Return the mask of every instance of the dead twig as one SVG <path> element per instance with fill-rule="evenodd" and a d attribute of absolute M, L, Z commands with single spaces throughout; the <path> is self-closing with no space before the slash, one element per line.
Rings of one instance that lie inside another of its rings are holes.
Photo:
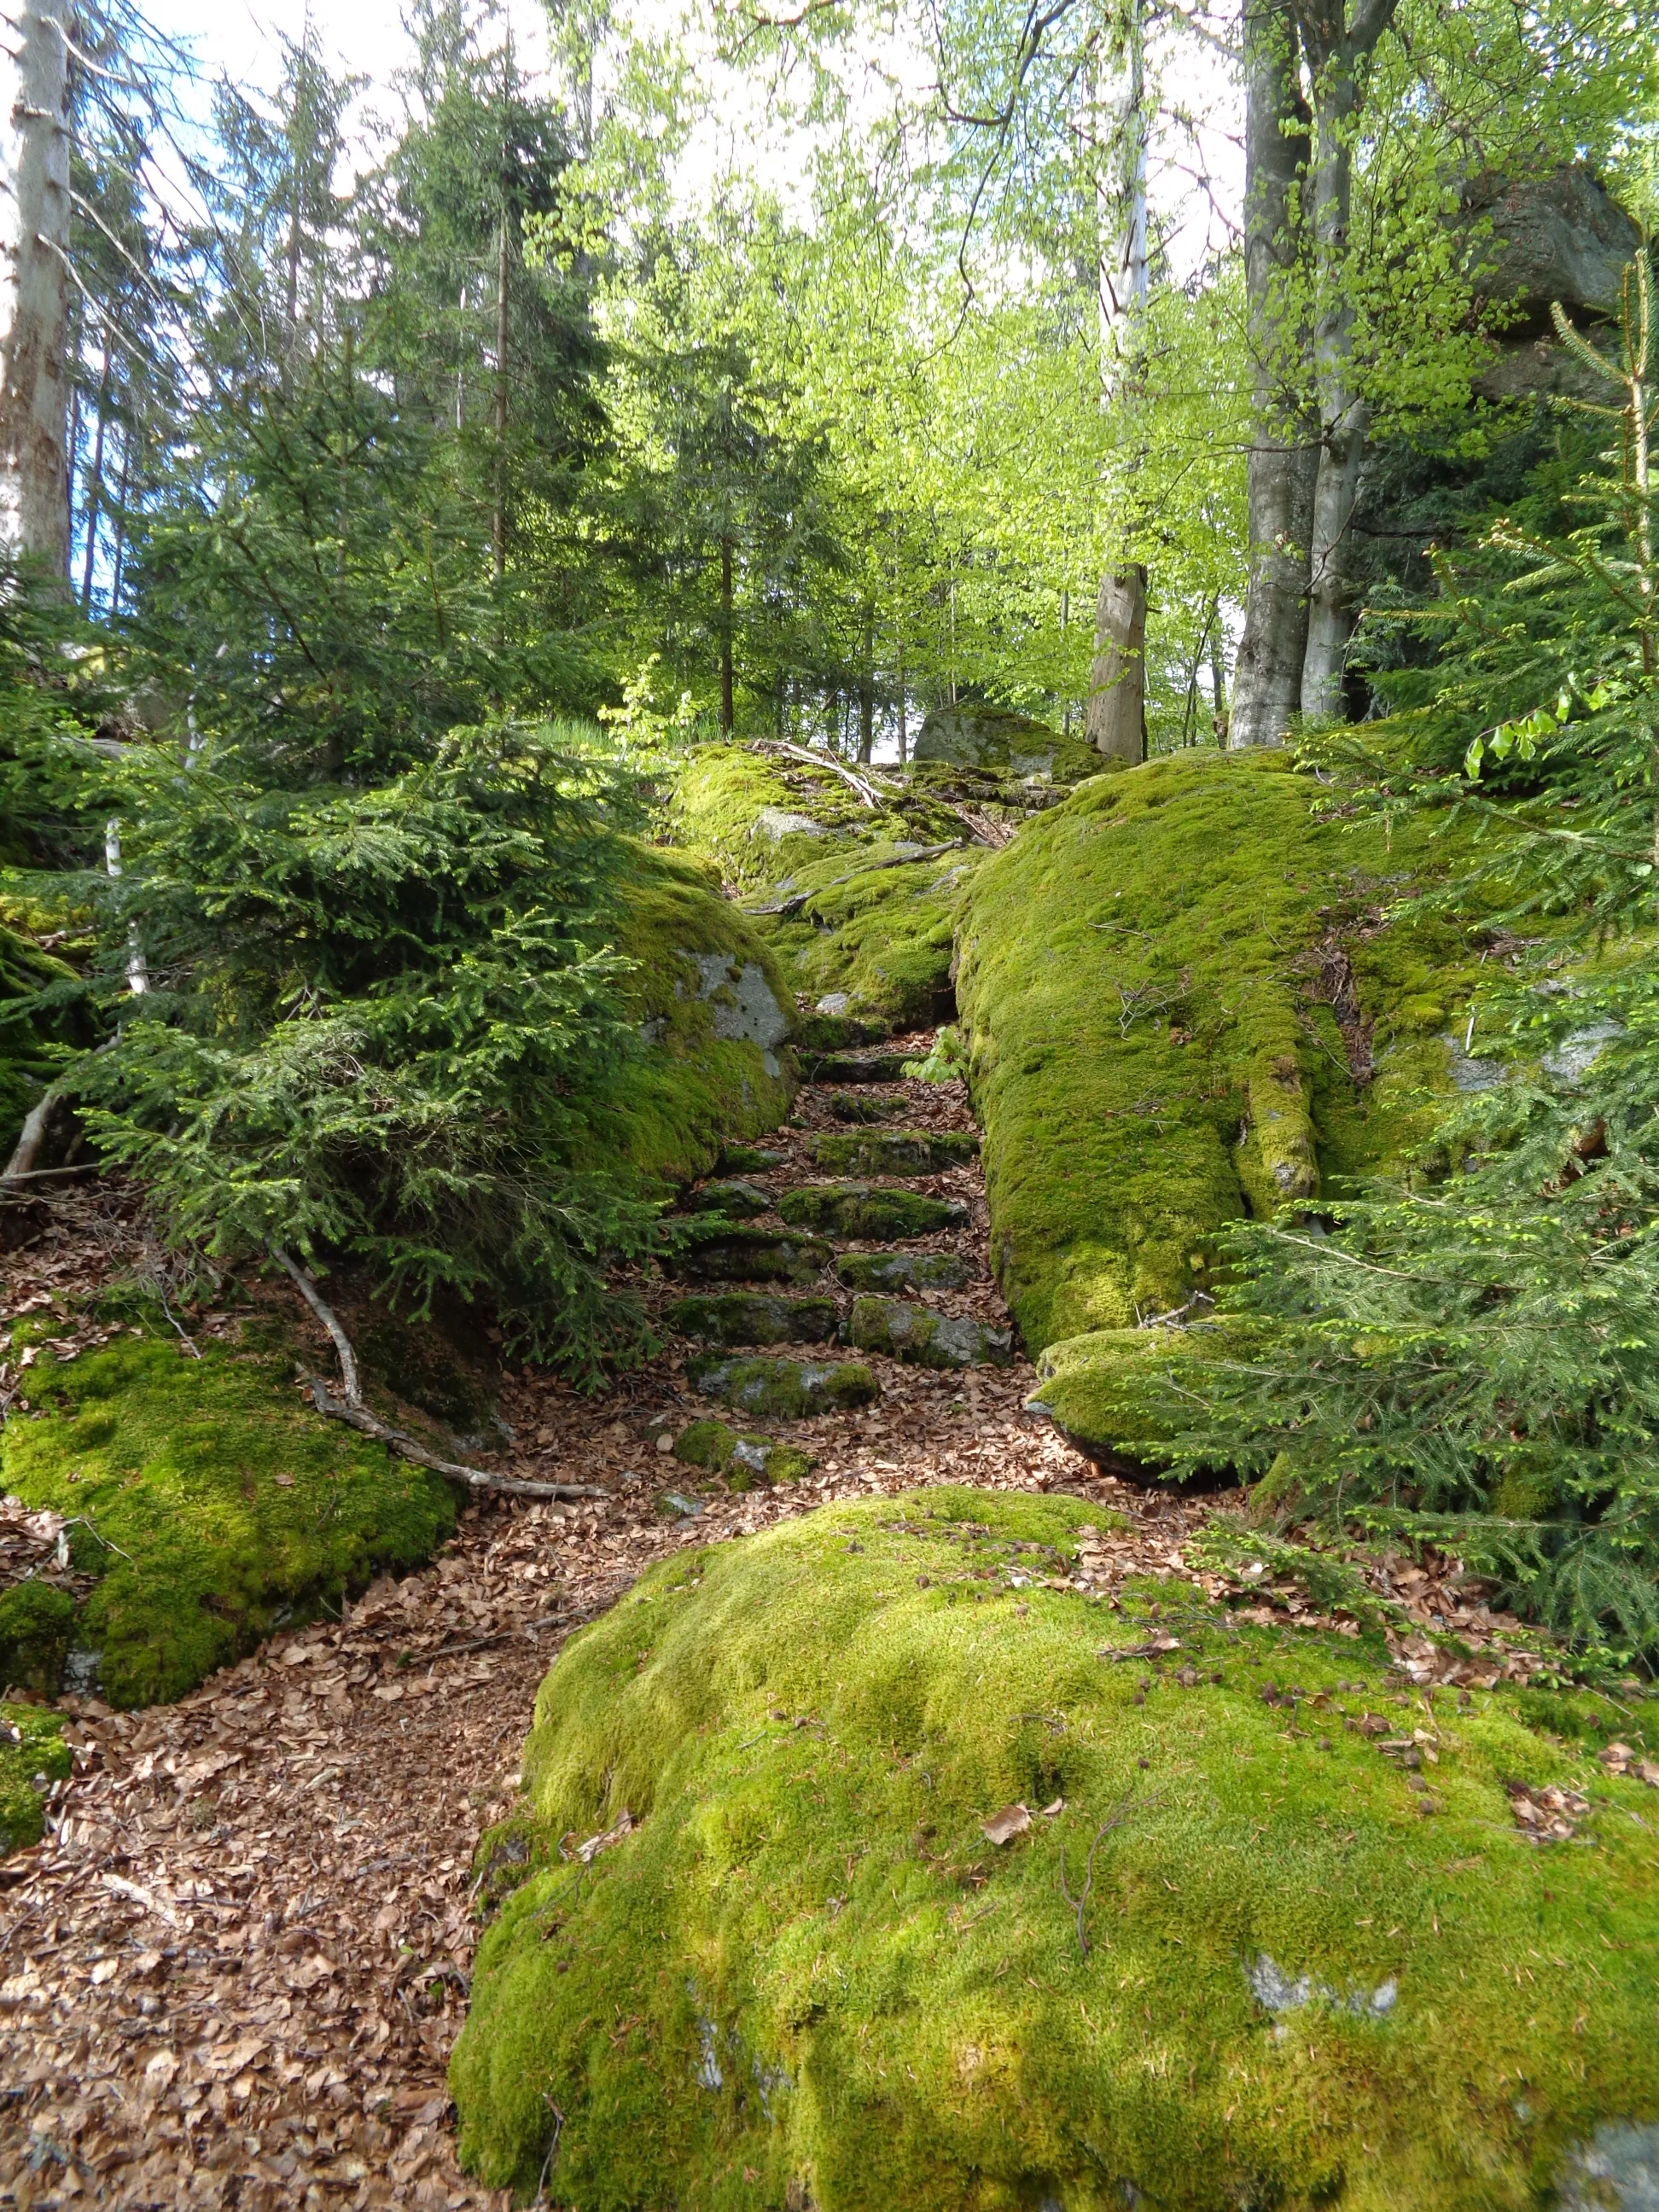
<path fill-rule="evenodd" d="M 412 1463 L 422 1465 L 475 1491 L 554 1500 L 605 1499 L 610 1494 L 599 1486 L 571 1483 L 531 1481 L 491 1474 L 464 1463 L 447 1461 L 376 1418 L 361 1402 L 354 1405 L 334 1400 L 322 1377 L 313 1376 L 310 1386 L 317 1410 L 371 1437 Z"/>
<path fill-rule="evenodd" d="M 1062 1896 L 1076 1911 L 1078 1934 L 1082 1956 L 1088 1957 L 1090 1950 L 1085 1920 L 1085 1908 L 1091 1893 L 1097 1853 L 1103 1840 L 1127 1820 L 1135 1807 L 1133 1786 L 1097 1827 L 1087 1856 L 1085 1881 L 1078 1896 L 1073 1897 L 1066 1882 L 1064 1838 L 1061 1843 L 1059 1873 Z M 1161 1789 L 1138 1802 L 1142 1808 L 1154 1802 L 1162 1793 Z"/>
<path fill-rule="evenodd" d="M 826 769 L 843 781 L 852 788 L 866 807 L 872 811 L 880 811 L 880 799 L 872 786 L 858 776 L 848 767 L 828 754 L 811 751 L 781 739 L 764 739 L 757 741 L 761 749 L 779 751 L 816 769 Z"/>

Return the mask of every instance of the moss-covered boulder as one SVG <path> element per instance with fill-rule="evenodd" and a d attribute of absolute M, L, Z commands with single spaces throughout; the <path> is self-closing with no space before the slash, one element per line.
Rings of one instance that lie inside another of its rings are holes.
<path fill-rule="evenodd" d="M 821 1230 L 831 1235 L 858 1240 L 921 1236 L 966 1220 L 969 1211 L 963 1203 L 906 1191 L 875 1188 L 861 1182 L 803 1185 L 787 1192 L 778 1200 L 778 1213 L 793 1226 Z"/>
<path fill-rule="evenodd" d="M 856 1291 L 879 1292 L 925 1288 L 960 1289 L 970 1279 L 967 1263 L 954 1254 L 938 1253 L 875 1252 L 848 1255 L 837 1261 L 836 1273 L 843 1285 Z"/>
<path fill-rule="evenodd" d="M 1248 1212 L 1264 1216 L 1387 1170 L 1432 1128 L 1435 1095 L 1449 1093 L 1455 1068 L 1447 1036 L 1462 1019 L 1479 971 L 1481 932 L 1443 916 L 1389 923 L 1389 905 L 1441 860 L 1427 831 L 1325 817 L 1328 793 L 1282 754 L 1173 756 L 1090 781 L 1032 823 L 977 874 L 964 908 L 958 983 L 984 1150 L 994 1266 L 1025 1340 L 1034 1350 L 1090 1331 L 1125 1329 L 1182 1306 L 1212 1279 L 1214 1232 Z"/>
<path fill-rule="evenodd" d="M 904 1103 L 902 1097 L 887 1097 L 843 1091 L 832 1092 L 829 1102 L 831 1112 L 838 1121 L 862 1125 L 876 1124 L 889 1120 L 902 1110 Z"/>
<path fill-rule="evenodd" d="M 617 948 L 636 964 L 624 988 L 639 1024 L 642 1050 L 597 1089 L 588 1112 L 592 1164 L 603 1167 L 618 1161 L 663 1186 L 679 1186 L 710 1171 L 723 1144 L 756 1137 L 776 1127 L 788 1113 L 798 1080 L 789 1045 L 795 1019 L 793 993 L 769 948 L 737 908 L 721 896 L 718 873 L 695 856 L 641 846 L 634 848 L 617 913 Z"/>
<path fill-rule="evenodd" d="M 56 1696 L 61 1687 L 65 1663 L 74 1635 L 77 1607 L 70 1592 L 35 1577 L 20 1583 L 0 1594 L 0 1689 L 26 1688 L 49 1698 Z"/>
<path fill-rule="evenodd" d="M 1202 1370 L 1208 1360 L 1248 1358 L 1255 1348 L 1253 1326 L 1240 1320 L 1201 1322 L 1189 1328 L 1152 1327 L 1138 1329 L 1091 1332 L 1047 1346 L 1037 1359 L 1037 1386 L 1026 1402 L 1028 1410 L 1047 1414 L 1072 1443 L 1098 1463 L 1120 1474 L 1143 1474 L 1157 1463 L 1158 1448 L 1167 1436 L 1168 1385 L 1202 1391 Z"/>
<path fill-rule="evenodd" d="M 14 1410 L 0 1441 L 0 1486 L 33 1507 L 50 1507 L 69 1517 L 74 1566 L 98 1578 L 76 1622 L 75 1643 L 109 1703 L 131 1707 L 180 1696 L 287 1621 L 338 1613 L 342 1599 L 380 1572 L 421 1564 L 453 1529 L 457 1500 L 446 1481 L 314 1413 L 296 1390 L 288 1359 L 203 1345 L 199 1360 L 183 1358 L 174 1340 L 131 1337 L 60 1367 L 48 1352 L 29 1371 L 27 1411 Z"/>
<path fill-rule="evenodd" d="M 834 1300 L 825 1297 L 793 1299 L 761 1293 L 735 1291 L 719 1295 L 690 1297 L 676 1302 L 665 1312 L 665 1322 L 680 1334 L 723 1346 L 825 1342 L 836 1334 L 839 1318 Z"/>
<path fill-rule="evenodd" d="M 943 763 L 1015 779 L 1072 784 L 1102 772 L 1102 757 L 1088 745 L 1031 718 L 988 702 L 967 702 L 935 708 L 925 718 L 916 742 L 914 758 L 921 764 Z"/>
<path fill-rule="evenodd" d="M 1659 1858 L 1649 1790 L 1598 1765 L 1539 1692 L 1391 1700 L 1382 1640 L 1232 1626 L 1175 1582 L 1129 1583 L 1119 1615 L 1066 1587 L 1071 1556 L 1097 1510 L 1070 1499 L 939 1490 L 822 1511 L 653 1568 L 606 1619 L 572 1638 L 542 1687 L 525 1764 L 527 1823 L 542 1838 L 611 1840 L 562 1864 L 547 1849 L 484 1936 L 452 2075 L 464 2161 L 485 2180 L 600 2212 L 814 2205 L 821 2212 L 986 2212 L 1341 2207 L 1351 2212 L 1535 2212 L 1601 2132 L 1659 2113 L 1659 2044 L 1650 2031 L 1659 1956 Z M 1515 1795 L 1553 1791 L 1576 1805 L 1577 1839 L 1540 1848 L 1517 1820 Z"/>
<path fill-rule="evenodd" d="M 871 1369 L 859 1362 L 816 1362 L 776 1358 L 722 1358 L 716 1355 L 704 1355 L 691 1360 L 687 1371 L 694 1387 L 703 1395 L 763 1418 L 799 1419 L 830 1412 L 850 1410 L 875 1402 L 881 1392 Z"/>
<path fill-rule="evenodd" d="M 746 1178 L 732 1177 L 708 1182 L 691 1195 L 687 1204 L 692 1211 L 720 1213 L 730 1219 L 744 1220 L 771 1211 L 774 1203 L 773 1195 L 767 1188 Z"/>
<path fill-rule="evenodd" d="M 672 1258 L 672 1264 L 677 1273 L 706 1280 L 791 1282 L 803 1285 L 814 1279 L 828 1264 L 831 1255 L 830 1245 L 810 1237 L 755 1230 L 696 1237 Z"/>
<path fill-rule="evenodd" d="M 722 1146 L 715 1162 L 715 1174 L 723 1176 L 743 1176 L 761 1173 L 786 1164 L 788 1155 L 781 1151 L 740 1144 Z"/>
<path fill-rule="evenodd" d="M 900 1360 L 939 1370 L 958 1369 L 982 1364 L 1006 1364 L 1012 1358 L 1012 1331 L 994 1329 L 970 1316 L 947 1316 L 915 1304 L 866 1295 L 855 1298 L 844 1329 L 844 1341 L 857 1349 L 884 1353 Z"/>
<path fill-rule="evenodd" d="M 683 1463 L 721 1475 L 730 1489 L 744 1493 L 758 1481 L 771 1484 L 798 1480 L 809 1473 L 816 1462 L 801 1449 L 759 1434 L 734 1431 L 723 1423 L 708 1419 L 690 1423 L 673 1442 L 673 1455 Z"/>
<path fill-rule="evenodd" d="M 67 1778 L 72 1771 L 71 1753 L 63 1740 L 61 1717 L 25 1704 L 0 1704 L 0 1858 L 38 1842 L 44 1830 L 43 1784 Z"/>
<path fill-rule="evenodd" d="M 824 1133 L 808 1140 L 811 1157 L 818 1166 L 841 1173 L 901 1176 L 937 1174 L 969 1163 L 978 1154 L 979 1139 L 966 1133 L 874 1130 L 854 1133 Z"/>

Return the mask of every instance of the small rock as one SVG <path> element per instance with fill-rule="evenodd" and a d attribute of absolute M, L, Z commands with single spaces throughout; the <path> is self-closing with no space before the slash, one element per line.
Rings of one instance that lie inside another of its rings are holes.
<path fill-rule="evenodd" d="M 881 1352 L 904 1361 L 939 1370 L 957 1370 L 980 1364 L 1007 1364 L 1012 1358 L 1011 1330 L 993 1330 L 973 1318 L 942 1316 L 922 1306 L 863 1295 L 855 1300 L 843 1333 L 844 1340 L 859 1349 Z"/>
<path fill-rule="evenodd" d="M 922 1288 L 962 1289 L 969 1279 L 968 1265 L 953 1253 L 894 1253 L 848 1254 L 836 1262 L 836 1275 L 844 1285 L 855 1291 L 875 1291 Z"/>
<path fill-rule="evenodd" d="M 831 1255 L 830 1245 L 814 1238 L 753 1230 L 701 1236 L 670 1261 L 675 1272 L 707 1280 L 811 1282 L 828 1263 Z"/>
<path fill-rule="evenodd" d="M 736 1178 L 706 1183 L 688 1200 L 688 1210 L 698 1212 L 717 1212 L 733 1219 L 746 1219 L 773 1210 L 773 1194 L 757 1183 L 744 1179 Z"/>
<path fill-rule="evenodd" d="M 969 1217 L 967 1206 L 911 1192 L 874 1188 L 862 1182 L 805 1185 L 784 1194 L 776 1210 L 790 1225 L 861 1240 L 920 1236 L 963 1222 Z"/>
<path fill-rule="evenodd" d="M 881 1394 L 874 1375 L 862 1362 L 817 1363 L 783 1358 L 724 1358 L 708 1354 L 690 1363 L 689 1377 L 702 1394 L 752 1413 L 795 1419 L 825 1412 L 850 1409 L 875 1402 Z"/>
<path fill-rule="evenodd" d="M 834 1302 L 828 1298 L 791 1299 L 765 1293 L 734 1291 L 720 1295 L 685 1297 L 668 1308 L 664 1319 L 679 1333 L 725 1346 L 827 1341 L 836 1334 L 839 1318 Z"/>
<path fill-rule="evenodd" d="M 977 1154 L 978 1139 L 969 1135 L 950 1133 L 936 1135 L 914 1131 L 870 1130 L 855 1133 L 827 1133 L 811 1139 L 809 1149 L 816 1164 L 832 1170 L 861 1175 L 915 1176 L 934 1174 L 964 1164 Z"/>

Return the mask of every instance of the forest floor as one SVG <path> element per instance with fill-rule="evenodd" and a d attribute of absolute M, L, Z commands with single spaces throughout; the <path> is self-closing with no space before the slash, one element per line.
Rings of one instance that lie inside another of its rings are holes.
<path fill-rule="evenodd" d="M 605 1497 L 578 1507 L 488 1498 L 467 1510 L 453 1541 L 425 1572 L 373 1585 L 343 1618 L 279 1638 L 179 1704 L 121 1714 L 91 1698 L 62 1700 L 77 1754 L 74 1778 L 55 1786 L 46 1839 L 0 1868 L 0 2206 L 505 2206 L 459 2172 L 453 2156 L 445 2067 L 464 2017 L 477 1925 L 471 1909 L 471 1859 L 482 1832 L 513 1803 L 536 1689 L 568 1634 L 606 1608 L 652 1561 L 685 1546 L 738 1540 L 829 1501 L 945 1482 L 1073 1492 L 1128 1514 L 1127 1567 L 1167 1574 L 1173 1547 L 1211 1504 L 1146 1494 L 1100 1474 L 1022 1404 L 1035 1380 L 1029 1364 L 939 1375 L 871 1356 L 884 1390 L 878 1406 L 787 1425 L 818 1464 L 807 1479 L 740 1496 L 702 1494 L 696 1517 L 665 1519 L 664 1492 L 696 1492 L 694 1476 L 656 1445 L 706 1408 L 689 1391 L 681 1345 L 593 1402 L 541 1375 L 508 1374 L 501 1406 L 519 1441 L 489 1464 L 498 1473 L 594 1483 Z M 957 1250 L 969 1264 L 966 1290 L 928 1296 L 940 1310 L 1004 1321 L 988 1271 L 983 1184 L 977 1164 L 904 1185 L 968 1201 L 963 1226 L 906 1247 Z M 884 1128 L 971 1129 L 963 1085 L 884 1085 L 900 1108 Z M 809 1132 L 836 1127 L 826 1087 L 807 1086 L 793 1127 L 766 1143 L 789 1154 L 773 1186 L 817 1179 L 803 1149 Z M 11 1265 L 61 1285 L 76 1266 L 68 1224 Z M 27 1546 L 32 1534 L 15 1512 L 0 1538 Z"/>

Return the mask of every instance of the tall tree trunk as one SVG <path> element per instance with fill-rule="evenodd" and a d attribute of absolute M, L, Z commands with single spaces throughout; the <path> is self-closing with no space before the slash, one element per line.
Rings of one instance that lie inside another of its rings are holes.
<path fill-rule="evenodd" d="M 1108 182 L 1103 161 L 1097 174 L 1103 254 L 1099 273 L 1102 373 L 1105 393 L 1133 403 L 1139 374 L 1138 356 L 1149 289 L 1146 178 L 1144 0 L 1129 0 L 1127 92 L 1115 133 L 1118 173 L 1115 190 Z M 1146 752 L 1144 645 L 1146 612 L 1146 569 L 1139 561 L 1120 557 L 1103 579 L 1097 600 L 1095 646 L 1085 726 L 1085 740 L 1106 757 L 1140 763 Z"/>
<path fill-rule="evenodd" d="M 1302 29 L 1313 67 L 1314 115 L 1312 224 L 1316 287 L 1313 364 L 1321 441 L 1313 502 L 1310 552 L 1309 628 L 1301 685 L 1302 715 L 1311 722 L 1340 716 L 1346 651 L 1353 621 L 1349 580 L 1352 565 L 1352 520 L 1368 427 L 1368 410 L 1355 382 L 1352 357 L 1353 311 L 1347 265 L 1353 130 L 1366 64 L 1393 17 L 1397 0 L 1361 0 L 1350 23 L 1341 0 L 1314 8 L 1304 1 Z"/>
<path fill-rule="evenodd" d="M 1145 758 L 1144 641 L 1146 605 L 1146 570 L 1139 563 L 1128 563 L 1103 578 L 1097 609 L 1095 658 L 1092 662 L 1085 727 L 1088 741 L 1104 757 L 1138 764 Z"/>
<path fill-rule="evenodd" d="M 68 584 L 70 534 L 65 346 L 70 234 L 69 0 L 20 0 L 0 40 L 0 536 L 14 552 L 31 556 Z"/>
<path fill-rule="evenodd" d="M 123 424 L 121 466 L 115 515 L 115 533 L 112 562 L 110 611 L 112 617 L 118 615 L 123 580 L 125 537 L 126 502 L 130 482 L 130 465 L 132 429 L 130 421 Z"/>
<path fill-rule="evenodd" d="M 861 640 L 861 658 L 859 691 L 860 727 L 860 763 L 869 765 L 872 756 L 874 731 L 873 610 L 866 605 Z"/>
<path fill-rule="evenodd" d="M 106 329 L 104 343 L 98 401 L 98 418 L 94 435 L 85 512 L 85 544 L 81 593 L 82 611 L 89 611 L 102 499 L 102 472 L 110 380 L 111 349 Z"/>
<path fill-rule="evenodd" d="M 1249 565 L 1244 626 L 1237 657 L 1229 743 L 1240 748 L 1278 744 L 1299 708 L 1308 626 L 1308 598 L 1314 490 L 1319 456 L 1317 427 L 1304 404 L 1308 333 L 1297 292 L 1306 256 L 1300 199 L 1310 160 L 1310 115 L 1300 89 L 1297 26 L 1282 0 L 1254 0 L 1245 15 L 1246 130 L 1245 266 L 1254 386 L 1252 441 L 1247 466 Z"/>
<path fill-rule="evenodd" d="M 732 593 L 732 544 L 729 536 L 723 535 L 720 542 L 720 724 L 722 732 L 729 736 L 734 728 L 733 613 Z"/>
<path fill-rule="evenodd" d="M 497 260 L 495 385 L 495 442 L 492 520 L 492 574 L 498 592 L 505 576 L 507 532 L 506 492 L 507 489 L 506 446 L 508 416 L 508 366 L 507 362 L 510 258 L 510 178 L 507 140 L 508 106 L 511 91 L 512 49 L 510 34 L 502 56 L 502 138 L 500 185 L 500 230 Z"/>

